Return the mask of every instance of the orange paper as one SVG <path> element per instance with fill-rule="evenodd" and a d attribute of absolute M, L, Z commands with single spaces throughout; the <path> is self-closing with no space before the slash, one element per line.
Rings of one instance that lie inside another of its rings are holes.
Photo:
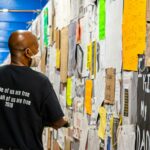
<path fill-rule="evenodd" d="M 123 23 L 123 68 L 124 70 L 128 70 L 137 71 L 137 67 L 138 61 L 137 56 L 138 58 L 138 54 L 143 54 L 145 50 L 146 46 L 146 0 L 126 0 L 124 3 Z"/>
<path fill-rule="evenodd" d="M 90 115 L 92 114 L 92 80 L 86 80 L 85 87 L 85 105 L 86 113 Z"/>
<path fill-rule="evenodd" d="M 123 68 L 124 70 L 128 70 L 137 71 L 138 69 L 138 55 L 131 51 L 131 53 L 129 53 L 126 51 L 124 51 L 123 54 Z"/>
<path fill-rule="evenodd" d="M 78 21 L 76 28 L 76 42 L 79 43 L 81 42 L 81 28 L 80 21 Z"/>

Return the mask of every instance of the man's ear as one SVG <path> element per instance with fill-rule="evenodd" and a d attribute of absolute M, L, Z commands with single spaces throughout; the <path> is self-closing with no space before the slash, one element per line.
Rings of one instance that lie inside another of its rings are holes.
<path fill-rule="evenodd" d="M 31 58 L 32 54 L 30 48 L 26 48 L 25 51 L 25 56 L 29 58 Z"/>

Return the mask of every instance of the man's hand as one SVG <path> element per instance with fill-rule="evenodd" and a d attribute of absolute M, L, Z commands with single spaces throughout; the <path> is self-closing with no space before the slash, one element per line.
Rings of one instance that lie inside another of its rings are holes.
<path fill-rule="evenodd" d="M 60 119 L 59 120 L 52 123 L 51 122 L 51 127 L 57 130 L 58 129 L 62 127 L 66 127 L 66 128 L 70 126 L 70 125 L 67 118 L 64 117 Z"/>

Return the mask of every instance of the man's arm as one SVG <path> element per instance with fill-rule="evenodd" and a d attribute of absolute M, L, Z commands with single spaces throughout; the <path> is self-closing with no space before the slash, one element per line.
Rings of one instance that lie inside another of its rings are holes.
<path fill-rule="evenodd" d="M 42 105 L 41 114 L 42 114 L 43 126 L 49 126 L 55 129 L 58 129 L 62 127 L 69 127 L 69 125 L 68 121 L 64 116 L 64 114 L 60 105 L 59 101 L 53 88 L 50 82 L 47 77 L 47 80 L 44 81 L 46 81 L 45 84 L 44 92 L 43 92 L 45 96 L 42 97 L 45 97 L 43 101 L 44 101 Z"/>

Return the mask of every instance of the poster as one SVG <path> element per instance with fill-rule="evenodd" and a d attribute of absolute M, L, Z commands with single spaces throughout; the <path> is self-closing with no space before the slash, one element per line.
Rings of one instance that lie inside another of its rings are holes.
<path fill-rule="evenodd" d="M 149 135 L 150 129 L 150 115 L 149 117 L 150 109 L 150 76 L 150 72 L 149 74 L 144 72 L 139 72 L 138 84 L 137 107 L 137 126 L 136 149 L 139 150 L 149 150 L 150 148 L 150 133 Z"/>
<path fill-rule="evenodd" d="M 137 71 L 138 65 L 138 54 L 143 54 L 144 51 L 146 47 L 146 25 L 146 0 L 126 0 L 124 3 L 123 23 L 123 27 L 122 25 L 123 31 L 123 68 L 124 70 L 128 70 Z"/>

